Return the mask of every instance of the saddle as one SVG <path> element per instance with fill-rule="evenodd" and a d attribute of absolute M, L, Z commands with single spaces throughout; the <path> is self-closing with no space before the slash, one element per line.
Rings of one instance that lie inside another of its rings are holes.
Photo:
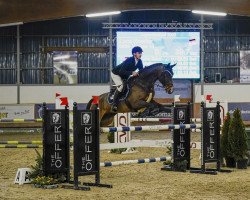
<path fill-rule="evenodd" d="M 131 81 L 130 79 L 126 80 L 123 80 L 123 82 L 124 86 L 122 91 L 119 96 L 119 102 L 123 101 L 128 97 L 130 90 L 132 86 Z M 116 86 L 114 85 L 112 85 L 112 86 L 109 93 L 108 98 L 108 103 L 111 104 L 113 103 L 113 100 L 114 94 L 116 90 Z"/>
<path fill-rule="evenodd" d="M 118 99 L 119 102 L 124 101 L 126 100 L 130 93 L 131 89 L 132 88 L 134 84 L 134 79 L 135 81 L 136 77 L 132 77 L 126 80 L 123 80 L 123 82 L 124 86 L 122 91 L 119 96 Z M 116 90 L 116 86 L 114 85 L 112 85 L 112 86 L 109 93 L 108 98 L 108 103 L 111 105 L 113 102 L 113 97 Z M 144 116 L 148 115 L 151 109 L 147 109 L 143 108 L 137 111 L 137 112 L 141 114 Z M 147 97 L 146 101 L 149 102 L 152 100 L 153 96 L 152 97 L 152 92 L 150 92 L 148 97 Z"/>

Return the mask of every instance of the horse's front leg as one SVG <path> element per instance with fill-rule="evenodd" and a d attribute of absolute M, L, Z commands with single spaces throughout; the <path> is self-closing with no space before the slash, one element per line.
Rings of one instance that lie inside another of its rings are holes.
<path fill-rule="evenodd" d="M 139 115 L 142 117 L 144 117 L 150 114 L 151 114 L 152 111 L 156 109 L 157 109 L 157 113 L 159 109 L 157 108 L 155 103 L 143 101 L 144 100 L 139 100 L 133 104 L 133 108 L 137 111 L 141 111 L 139 110 L 144 108 L 145 109 L 141 112 L 140 113 Z"/>
<path fill-rule="evenodd" d="M 133 103 L 133 107 L 135 110 L 139 110 L 143 108 L 151 108 L 155 106 L 155 104 L 150 102 L 146 102 L 145 100 L 139 100 Z"/>
<path fill-rule="evenodd" d="M 171 109 L 173 108 L 167 107 L 161 104 L 156 102 L 157 101 L 152 100 L 151 103 L 154 103 L 156 107 L 158 107 L 159 112 L 171 112 Z"/>

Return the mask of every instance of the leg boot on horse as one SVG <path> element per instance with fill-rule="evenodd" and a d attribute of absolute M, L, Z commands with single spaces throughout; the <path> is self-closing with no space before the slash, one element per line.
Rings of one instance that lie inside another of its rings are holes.
<path fill-rule="evenodd" d="M 113 100 L 112 109 L 113 112 L 117 112 L 118 108 L 119 107 L 117 107 L 119 102 L 120 92 L 117 88 L 114 94 Z"/>

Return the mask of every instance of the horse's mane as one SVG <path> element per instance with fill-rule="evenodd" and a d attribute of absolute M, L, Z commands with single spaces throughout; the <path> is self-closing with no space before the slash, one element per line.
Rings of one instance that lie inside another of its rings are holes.
<path fill-rule="evenodd" d="M 139 71 L 139 76 L 135 77 L 131 77 L 129 80 L 129 84 L 138 84 L 142 87 L 146 89 L 149 85 L 151 89 L 152 83 L 154 83 L 160 77 L 162 73 L 166 73 L 166 71 L 171 75 L 168 79 L 172 79 L 173 73 L 172 67 L 176 65 L 177 64 L 171 65 L 170 63 L 166 64 L 160 63 L 156 63 L 146 67 Z M 131 88 L 131 85 L 130 86 Z"/>
<path fill-rule="evenodd" d="M 146 67 L 139 71 L 140 75 L 144 76 L 150 73 L 154 70 L 160 67 L 164 67 L 162 68 L 164 71 L 167 70 L 173 75 L 172 66 L 175 66 L 170 64 L 171 63 L 166 64 L 160 63 L 156 63 L 151 65 L 150 65 Z"/>
<path fill-rule="evenodd" d="M 152 72 L 154 70 L 159 67 L 162 67 L 164 65 L 161 63 L 156 63 L 151 65 L 150 65 L 146 67 L 139 71 L 140 75 L 142 75 L 142 76 Z"/>
<path fill-rule="evenodd" d="M 157 63 L 153 64 L 143 68 L 144 69 L 140 70 L 140 73 L 144 73 L 150 71 L 151 71 L 156 68 L 163 65 L 162 63 Z"/>

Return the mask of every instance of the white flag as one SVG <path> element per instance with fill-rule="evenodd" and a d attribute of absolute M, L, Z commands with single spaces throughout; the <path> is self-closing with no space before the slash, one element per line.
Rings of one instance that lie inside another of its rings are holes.
<path fill-rule="evenodd" d="M 180 102 L 180 95 L 174 95 L 174 102 Z"/>
<path fill-rule="evenodd" d="M 73 100 L 68 98 L 69 97 L 61 97 L 63 96 L 59 93 L 56 93 L 55 98 L 56 96 L 55 101 L 55 108 L 58 109 L 65 109 L 66 104 L 69 108 L 69 110 L 73 110 L 73 105 L 74 101 Z"/>
<path fill-rule="evenodd" d="M 205 100 L 205 99 L 204 95 L 201 95 L 201 102 L 204 102 Z"/>

